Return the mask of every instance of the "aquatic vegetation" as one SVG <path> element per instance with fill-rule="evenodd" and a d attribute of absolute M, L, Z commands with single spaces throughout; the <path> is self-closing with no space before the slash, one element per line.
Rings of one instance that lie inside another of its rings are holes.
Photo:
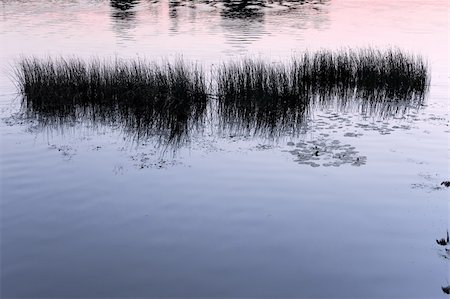
<path fill-rule="evenodd" d="M 289 64 L 276 64 L 260 60 L 246 59 L 242 61 L 223 64 L 218 71 L 218 93 L 223 98 L 247 98 L 274 97 L 289 100 L 295 99 L 305 100 L 305 96 L 329 94 L 343 96 L 356 96 L 372 99 L 378 99 L 387 97 L 391 99 L 402 99 L 408 96 L 421 95 L 426 92 L 429 82 L 427 65 L 421 57 L 406 54 L 399 50 L 391 49 L 384 51 L 369 49 L 335 51 L 320 51 L 313 53 L 307 52 L 300 56 L 295 56 Z"/>
<path fill-rule="evenodd" d="M 203 72 L 198 66 L 187 64 L 180 60 L 176 62 L 159 65 L 141 60 L 125 61 L 121 60 L 107 61 L 96 60 L 87 63 L 79 59 L 51 59 L 23 58 L 16 69 L 16 74 L 23 97 L 23 107 L 27 114 L 38 120 L 42 124 L 50 125 L 79 120 L 89 120 L 95 123 L 119 125 L 138 138 L 157 135 L 169 141 L 179 141 L 185 139 L 190 127 L 203 118 L 208 102 L 207 88 Z"/>
<path fill-rule="evenodd" d="M 338 167 L 343 165 L 360 166 L 365 165 L 367 161 L 367 157 L 359 154 L 355 147 L 348 144 L 343 144 L 338 140 L 331 140 L 327 138 L 321 138 L 305 142 L 302 141 L 295 144 L 293 143 L 287 144 L 294 149 L 292 149 L 287 151 L 296 158 L 294 161 L 300 164 L 309 165 L 312 167 L 318 167 L 322 166 L 327 167 Z"/>
<path fill-rule="evenodd" d="M 225 125 L 244 128 L 269 127 L 272 131 L 289 123 L 295 131 L 308 114 L 311 107 L 317 104 L 328 105 L 337 101 L 339 106 L 344 107 L 351 101 L 359 100 L 360 109 L 366 111 L 394 111 L 402 106 L 420 106 L 428 87 L 429 81 L 427 65 L 421 57 L 406 54 L 393 48 L 385 51 L 372 49 L 355 50 L 307 52 L 294 58 L 287 64 L 269 62 L 258 59 L 250 59 L 222 64 L 218 69 L 216 74 L 219 109 Z M 236 124 L 236 118 L 241 122 Z"/>
<path fill-rule="evenodd" d="M 446 238 L 437 239 L 436 242 L 438 244 L 442 246 L 445 246 L 450 243 L 450 239 L 448 231 L 447 232 Z"/>
<path fill-rule="evenodd" d="M 446 238 L 436 239 L 436 243 L 439 245 L 444 246 L 446 246 L 450 244 L 450 239 L 448 229 L 447 231 Z M 450 249 L 445 247 L 443 251 L 439 250 L 440 252 L 440 256 L 446 260 L 448 262 L 450 259 Z M 450 294 L 450 285 L 446 286 L 442 286 L 441 288 L 444 293 L 449 294 Z"/>
<path fill-rule="evenodd" d="M 450 181 L 443 181 L 441 184 L 441 185 L 446 187 L 450 187 Z"/>
<path fill-rule="evenodd" d="M 173 63 L 156 64 L 137 59 L 128 61 L 118 59 L 110 61 L 95 60 L 88 62 L 75 58 L 67 59 L 60 58 L 54 59 L 22 58 L 16 68 L 16 75 L 23 98 L 23 106 L 27 114 L 48 125 L 83 119 L 91 122 L 118 125 L 137 138 L 155 136 L 160 136 L 163 140 L 180 142 L 187 139 L 190 128 L 197 126 L 205 115 L 208 103 L 213 102 L 214 114 L 220 122 L 219 127 L 244 132 L 272 137 L 282 134 L 296 134 L 301 130 L 314 107 L 336 105 L 342 109 L 356 105 L 361 112 L 388 115 L 404 112 L 410 107 L 421 107 L 429 82 L 427 66 L 422 57 L 406 54 L 394 48 L 383 51 L 372 49 L 308 52 L 292 58 L 288 63 L 274 63 L 258 59 L 245 59 L 241 61 L 225 63 L 213 70 L 210 85 L 206 81 L 204 73 L 199 66 L 179 60 Z"/>
<path fill-rule="evenodd" d="M 272 65 L 261 60 L 245 60 L 243 61 L 224 64 L 218 68 L 216 77 L 217 83 L 217 92 L 219 112 L 223 125 L 233 128 L 268 132 L 268 135 L 273 135 L 280 131 L 284 131 L 292 126 L 301 125 L 310 108 L 309 101 L 299 95 L 300 91 L 293 87 L 293 78 L 290 76 L 288 66 L 282 64 Z"/>

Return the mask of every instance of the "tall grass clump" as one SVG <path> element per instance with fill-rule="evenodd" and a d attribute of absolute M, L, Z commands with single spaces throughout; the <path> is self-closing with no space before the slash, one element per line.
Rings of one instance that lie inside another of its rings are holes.
<path fill-rule="evenodd" d="M 328 104 L 337 100 L 344 106 L 348 100 L 359 99 L 364 107 L 373 107 L 378 110 L 383 103 L 392 106 L 392 102 L 400 102 L 415 106 L 422 101 L 429 85 L 429 77 L 427 65 L 421 57 L 404 53 L 396 48 L 384 51 L 368 48 L 369 49 L 308 52 L 292 58 L 291 62 L 276 64 L 258 59 L 250 59 L 222 64 L 216 71 L 217 92 L 220 116 L 226 126 L 237 126 L 246 129 L 270 128 L 269 132 L 273 132 L 288 125 L 294 129 L 300 127 L 314 104 Z"/>
<path fill-rule="evenodd" d="M 308 114 L 309 102 L 300 93 L 299 89 L 293 85 L 294 80 L 291 76 L 290 66 L 282 64 L 275 65 L 261 60 L 246 60 L 224 64 L 218 68 L 216 77 L 217 83 L 217 92 L 219 116 L 223 127 L 257 133 L 264 133 L 271 136 L 276 135 L 280 131 L 285 131 L 292 127 L 297 130 L 302 124 L 304 119 Z"/>
<path fill-rule="evenodd" d="M 192 128 L 198 128 L 213 97 L 217 99 L 210 107 L 216 109 L 221 128 L 229 128 L 243 132 L 273 136 L 282 133 L 297 133 L 304 127 L 304 123 L 316 106 L 336 105 L 340 108 L 358 105 L 359 111 L 389 115 L 405 112 L 409 107 L 420 107 L 429 86 L 429 76 L 427 64 L 421 57 L 405 53 L 397 49 L 380 50 L 367 48 L 354 50 L 306 52 L 296 56 L 286 63 L 275 63 L 259 59 L 247 59 L 221 64 L 212 71 L 212 88 L 207 84 L 204 73 L 200 67 L 179 60 L 172 63 L 152 63 L 137 59 L 128 61 L 122 60 L 93 60 L 88 62 L 75 58 L 66 59 L 60 58 L 53 59 L 23 58 L 18 62 L 15 71 L 23 101 L 23 109 L 42 124 L 55 125 L 82 120 L 119 126 L 137 138 L 159 136 L 166 141 L 180 142 L 186 140 Z"/>
<path fill-rule="evenodd" d="M 95 60 L 86 62 L 76 58 L 69 59 L 59 58 L 55 59 L 21 58 L 16 69 L 16 75 L 23 98 L 23 106 L 27 112 L 42 122 L 50 124 L 83 118 L 110 124 L 119 124 L 137 137 L 142 137 L 158 134 L 169 140 L 179 141 L 185 137 L 190 127 L 196 124 L 204 115 L 208 100 L 207 89 L 204 73 L 198 66 L 185 63 L 179 60 L 174 63 L 155 64 L 140 60 L 126 61 L 122 60 L 106 61 Z"/>

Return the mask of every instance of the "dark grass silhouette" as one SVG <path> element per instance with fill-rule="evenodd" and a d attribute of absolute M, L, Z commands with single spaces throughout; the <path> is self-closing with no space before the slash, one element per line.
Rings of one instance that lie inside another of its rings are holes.
<path fill-rule="evenodd" d="M 449 244 L 450 242 L 450 238 L 448 230 L 447 233 L 446 238 L 436 239 L 436 243 L 442 246 L 445 246 Z"/>
<path fill-rule="evenodd" d="M 445 238 L 437 239 L 436 240 L 437 245 L 446 246 L 450 244 L 450 239 L 448 230 L 447 230 Z M 448 262 L 450 259 L 450 249 L 448 248 L 444 248 L 444 250 L 440 255 Z M 450 285 L 446 286 L 442 286 L 441 288 L 444 293 L 449 294 L 450 294 Z"/>
<path fill-rule="evenodd" d="M 441 185 L 445 187 L 450 187 L 450 181 L 445 181 L 441 182 Z"/>
<path fill-rule="evenodd" d="M 285 130 L 287 125 L 294 131 L 300 127 L 314 105 L 326 105 L 338 101 L 340 107 L 348 106 L 350 101 L 359 100 L 360 110 L 391 114 L 401 111 L 401 107 L 420 106 L 429 85 L 429 77 L 426 64 L 421 57 L 406 54 L 396 49 L 381 51 L 373 49 L 361 49 L 344 51 L 321 51 L 314 53 L 308 53 L 295 57 L 287 64 L 276 64 L 256 59 L 250 59 L 222 64 L 216 72 L 218 101 L 220 114 L 224 125 L 256 132 L 262 129 L 271 134 L 276 134 L 278 130 Z"/>
<path fill-rule="evenodd" d="M 198 66 L 187 64 L 180 60 L 176 62 L 159 65 L 141 60 L 127 61 L 103 61 L 95 60 L 89 63 L 76 59 L 50 59 L 24 58 L 19 62 L 16 72 L 23 98 L 23 107 L 28 115 L 48 125 L 74 121 L 78 119 L 89 120 L 95 123 L 119 124 L 128 132 L 137 138 L 142 138 L 157 135 L 169 142 L 180 142 L 186 139 L 190 128 L 203 118 L 208 100 L 207 89 L 203 72 Z"/>
<path fill-rule="evenodd" d="M 262 132 L 268 136 L 272 136 L 287 130 L 293 127 L 295 131 L 303 122 L 309 111 L 311 106 L 309 101 L 300 95 L 300 86 L 296 85 L 295 79 L 291 77 L 289 66 L 281 64 L 275 65 L 259 60 L 243 60 L 243 61 L 224 64 L 218 68 L 216 77 L 219 114 L 223 127 L 228 127 L 228 129 L 252 132 L 258 134 Z"/>
<path fill-rule="evenodd" d="M 387 116 L 404 112 L 410 107 L 420 107 L 429 84 L 427 65 L 421 57 L 406 54 L 396 49 L 381 51 L 374 49 L 353 50 L 308 52 L 294 58 L 288 63 L 273 63 L 256 59 L 247 59 L 220 65 L 212 74 L 212 84 L 206 83 L 205 74 L 199 66 L 179 60 L 173 63 L 156 64 L 141 60 L 85 61 L 76 58 L 66 59 L 61 58 L 53 59 L 22 58 L 15 69 L 16 75 L 23 98 L 23 107 L 27 114 L 45 125 L 57 125 L 68 121 L 87 120 L 96 123 L 119 125 L 134 137 L 143 138 L 158 136 L 166 143 L 178 143 L 188 140 L 190 129 L 199 126 L 212 99 L 221 127 L 236 131 L 273 137 L 281 134 L 298 133 L 315 106 L 337 105 L 344 109 L 356 104 L 361 112 Z"/>

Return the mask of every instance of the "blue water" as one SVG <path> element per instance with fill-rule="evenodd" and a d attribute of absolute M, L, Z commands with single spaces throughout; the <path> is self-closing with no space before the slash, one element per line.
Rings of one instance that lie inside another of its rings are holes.
<path fill-rule="evenodd" d="M 444 248 L 434 241 L 443 237 L 448 229 L 449 191 L 439 184 L 449 178 L 449 119 L 448 1 L 316 1 L 303 4 L 273 3 L 261 8 L 256 0 L 250 12 L 236 14 L 221 3 L 148 1 L 129 1 L 134 5 L 122 10 L 114 6 L 115 1 L 1 1 L 0 32 L 1 56 L 0 93 L 1 138 L 0 293 L 2 298 L 164 298 L 172 297 L 327 298 L 445 298 L 441 287 L 450 284 L 448 261 Z M 136 142 L 118 128 L 83 122 L 54 127 L 43 126 L 20 115 L 20 98 L 10 74 L 19 55 L 101 57 L 139 57 L 170 60 L 180 56 L 207 65 L 243 57 L 260 57 L 274 61 L 288 60 L 294 53 L 322 48 L 333 49 L 356 46 L 397 47 L 426 57 L 431 69 L 431 85 L 424 107 L 410 109 L 405 113 L 384 118 L 365 113 L 356 107 L 331 107 L 319 109 L 311 116 L 304 133 L 299 136 L 284 135 L 276 139 L 219 131 L 213 119 L 186 144 L 176 150 L 164 149 L 152 140 Z M 311 144 L 318 144 L 337 153 L 353 147 L 366 162 L 357 167 L 330 156 L 315 160 L 319 167 L 300 163 L 293 151 L 306 152 Z"/>

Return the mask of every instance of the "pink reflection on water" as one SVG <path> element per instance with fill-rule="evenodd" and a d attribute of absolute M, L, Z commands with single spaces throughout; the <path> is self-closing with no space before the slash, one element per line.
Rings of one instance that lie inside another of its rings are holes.
<path fill-rule="evenodd" d="M 129 18 L 125 17 L 106 1 L 91 1 L 85 0 L 78 3 L 35 1 L 24 2 L 12 1 L 4 3 L 0 30 L 2 42 L 2 56 L 7 58 L 14 57 L 19 53 L 30 54 L 75 54 L 83 56 L 107 56 L 116 55 L 125 56 L 170 57 L 178 55 L 204 61 L 218 61 L 238 55 L 257 55 L 280 59 L 288 57 L 293 53 L 307 49 L 376 46 L 382 47 L 395 46 L 426 55 L 435 66 L 443 69 L 447 65 L 448 41 L 448 1 L 419 1 L 415 0 L 393 1 L 345 0 L 327 1 L 317 4 L 300 5 L 289 9 L 276 3 L 262 9 L 255 17 L 227 17 L 225 8 L 218 2 L 213 5 L 197 3 L 174 6 L 165 1 L 153 3 L 148 1 L 138 2 L 130 11 Z"/>

